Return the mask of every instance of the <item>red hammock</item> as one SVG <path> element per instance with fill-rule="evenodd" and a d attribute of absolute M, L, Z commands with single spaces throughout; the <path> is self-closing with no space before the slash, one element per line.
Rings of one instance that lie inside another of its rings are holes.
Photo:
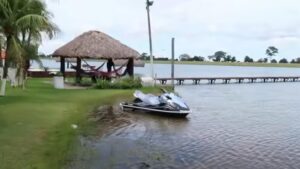
<path fill-rule="evenodd" d="M 123 68 L 127 65 L 127 63 L 118 68 L 113 70 L 114 71 L 109 72 L 101 71 L 97 70 L 99 71 L 93 71 L 94 75 L 99 78 L 111 78 L 124 76 L 126 74 L 127 70 L 126 69 L 123 73 L 121 72 Z"/>
<path fill-rule="evenodd" d="M 104 66 L 106 62 L 103 62 L 103 64 L 96 68 L 94 67 L 96 66 L 93 66 L 89 65 L 87 61 L 83 60 L 85 63 L 86 67 L 87 67 L 92 71 L 98 71 Z"/>
<path fill-rule="evenodd" d="M 105 62 L 100 66 L 98 68 L 94 68 L 94 66 L 90 66 L 86 61 L 84 61 L 89 68 L 90 70 L 87 71 L 82 69 L 79 69 L 80 74 L 88 75 L 89 76 L 99 78 L 104 78 L 102 79 L 109 78 L 113 78 L 120 77 L 126 75 L 127 71 L 127 67 L 126 70 L 123 72 L 121 72 L 123 68 L 128 64 L 126 63 L 118 68 L 116 70 L 114 67 L 114 70 L 110 72 L 101 71 L 98 69 L 100 69 L 104 66 Z M 71 68 L 75 69 L 77 72 L 77 67 L 71 64 Z"/>

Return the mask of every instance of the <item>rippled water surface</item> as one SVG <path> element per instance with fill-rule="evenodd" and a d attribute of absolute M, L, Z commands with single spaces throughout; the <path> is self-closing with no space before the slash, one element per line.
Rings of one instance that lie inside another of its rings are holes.
<path fill-rule="evenodd" d="M 114 169 L 137 168 L 173 168 L 233 169 L 267 169 L 282 168 L 287 169 L 300 168 L 300 110 L 299 106 L 300 96 L 300 83 L 278 83 L 274 84 L 267 84 L 217 85 L 185 86 L 177 87 L 176 91 L 183 97 L 190 106 L 193 112 L 187 119 L 175 119 L 139 113 L 122 113 L 116 109 L 112 110 L 113 116 L 101 124 L 103 133 L 98 137 L 81 139 L 85 149 L 89 149 L 88 154 L 80 153 L 80 160 L 74 166 L 81 168 L 110 168 Z"/>

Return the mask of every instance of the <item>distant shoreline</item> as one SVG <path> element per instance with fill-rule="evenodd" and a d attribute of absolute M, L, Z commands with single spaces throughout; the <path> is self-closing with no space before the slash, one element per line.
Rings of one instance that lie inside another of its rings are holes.
<path fill-rule="evenodd" d="M 251 67 L 269 67 L 288 68 L 300 68 L 300 64 L 282 63 L 251 63 L 237 62 L 233 63 L 229 62 L 209 62 L 191 61 L 175 61 L 175 64 L 188 65 L 199 65 L 218 66 L 232 66 Z M 171 61 L 154 61 L 154 64 L 171 64 Z M 49 60 L 53 60 L 53 58 L 43 58 L 41 59 Z M 149 64 L 151 62 L 149 61 L 143 61 L 147 64 Z M 92 61 L 104 61 L 102 60 L 89 60 Z"/>
<path fill-rule="evenodd" d="M 203 65 L 220 66 L 233 66 L 250 67 L 274 67 L 291 68 L 300 68 L 300 64 L 295 64 L 285 63 L 287 64 L 281 63 L 248 63 L 238 62 L 234 63 L 224 62 L 208 62 L 190 61 L 175 61 L 175 64 L 190 65 Z M 171 61 L 154 61 L 154 64 L 171 64 Z M 149 61 L 145 61 L 145 63 L 149 64 L 151 62 Z"/>

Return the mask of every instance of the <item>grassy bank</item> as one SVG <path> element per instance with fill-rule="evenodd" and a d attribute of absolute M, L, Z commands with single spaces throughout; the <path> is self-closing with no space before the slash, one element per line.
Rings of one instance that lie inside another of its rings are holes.
<path fill-rule="evenodd" d="M 300 68 L 300 64 L 294 64 L 272 63 L 239 63 L 221 62 L 205 62 L 187 61 L 176 61 L 175 64 L 179 64 L 194 65 L 204 65 L 221 66 L 239 66 L 256 67 L 279 67 L 296 68 Z M 154 61 L 154 63 L 159 64 L 171 64 L 171 61 Z M 146 63 L 151 63 L 148 61 L 146 61 Z"/>
<path fill-rule="evenodd" d="M 102 104 L 109 104 L 115 102 L 117 98 L 127 97 L 132 94 L 132 90 L 98 90 L 94 89 L 84 90 L 55 90 L 51 84 L 46 82 L 48 79 L 31 79 L 28 83 L 28 87 L 25 91 L 17 88 L 8 88 L 7 97 L 0 97 L 0 168 L 7 169 L 57 169 L 62 167 L 65 163 L 71 149 L 73 149 L 73 143 L 77 135 L 85 131 L 86 122 L 86 118 L 89 112 L 93 111 L 96 107 Z M 76 124 L 80 127 L 74 130 L 71 126 L 72 124 Z"/>

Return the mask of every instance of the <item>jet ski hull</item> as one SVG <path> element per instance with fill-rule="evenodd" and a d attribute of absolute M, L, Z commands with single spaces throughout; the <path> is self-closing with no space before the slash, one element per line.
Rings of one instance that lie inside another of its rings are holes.
<path fill-rule="evenodd" d="M 134 111 L 140 111 L 150 113 L 157 114 L 165 116 L 181 117 L 185 117 L 191 112 L 188 110 L 178 110 L 180 111 L 174 110 L 168 110 L 162 109 L 158 107 L 149 107 L 139 106 L 134 104 L 128 103 L 120 103 L 120 106 L 122 110 L 127 111 L 125 110 Z"/>

